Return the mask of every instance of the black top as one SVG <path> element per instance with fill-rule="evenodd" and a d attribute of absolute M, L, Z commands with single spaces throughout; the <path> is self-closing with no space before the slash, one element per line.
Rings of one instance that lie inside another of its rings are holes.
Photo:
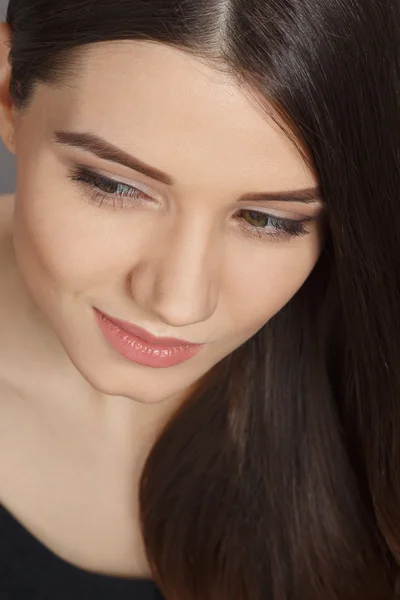
<path fill-rule="evenodd" d="M 28 531 L 5 507 L 0 505 L 0 600 L 165 600 L 153 581 L 148 579 L 132 579 L 92 573 L 71 564 L 54 553 Z"/>

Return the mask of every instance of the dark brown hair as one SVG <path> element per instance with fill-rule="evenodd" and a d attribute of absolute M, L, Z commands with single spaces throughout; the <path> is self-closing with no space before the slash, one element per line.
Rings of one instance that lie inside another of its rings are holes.
<path fill-rule="evenodd" d="M 148 559 L 155 579 L 167 600 L 384 600 L 395 598 L 400 538 L 400 2 L 394 0 L 10 0 L 7 16 L 13 35 L 10 54 L 12 98 L 21 112 L 29 107 L 37 84 L 63 85 L 74 73 L 85 45 L 123 39 L 156 41 L 174 46 L 233 74 L 275 118 L 297 145 L 316 173 L 327 209 L 329 227 L 321 256 L 306 281 L 289 302 L 248 341 L 216 365 L 165 427 L 147 459 L 140 486 L 142 530 Z"/>

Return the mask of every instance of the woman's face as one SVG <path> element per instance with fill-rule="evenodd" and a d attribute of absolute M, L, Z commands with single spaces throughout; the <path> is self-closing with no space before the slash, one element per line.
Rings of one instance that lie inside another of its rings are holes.
<path fill-rule="evenodd" d="M 75 367 L 94 388 L 105 394 L 126 396 L 143 403 L 154 403 L 183 393 L 216 364 L 251 337 L 292 298 L 311 272 L 322 250 L 322 203 L 262 199 L 260 195 L 313 187 L 318 183 L 288 138 L 256 106 L 233 80 L 178 50 L 156 43 L 126 41 L 104 43 L 88 47 L 76 79 L 66 88 L 39 86 L 28 111 L 11 120 L 2 111 L 2 138 L 17 157 L 18 167 L 13 236 L 19 267 L 29 289 Z M 117 352 L 104 337 L 95 318 L 94 308 L 119 319 L 128 321 L 155 334 L 206 345 L 190 359 L 170 367 L 158 368 L 134 363 Z M 308 231 L 306 235 L 291 236 L 277 227 L 276 219 L 291 219 Z M 91 144 L 103 157 L 78 145 L 95 137 L 103 141 Z M 166 174 L 162 176 L 140 170 L 137 160 Z M 111 160 L 117 148 L 125 160 Z M 116 149 L 104 153 L 106 144 Z"/>

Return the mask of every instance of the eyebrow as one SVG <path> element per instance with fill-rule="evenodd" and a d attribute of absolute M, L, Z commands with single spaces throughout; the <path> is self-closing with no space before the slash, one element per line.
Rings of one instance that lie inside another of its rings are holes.
<path fill-rule="evenodd" d="M 55 142 L 60 144 L 78 148 L 91 153 L 104 160 L 114 162 L 122 165 L 169 186 L 173 186 L 174 182 L 172 177 L 166 173 L 143 162 L 134 156 L 119 148 L 97 135 L 87 132 L 77 132 L 56 130 L 52 136 Z M 287 191 L 247 193 L 242 195 L 239 200 L 248 202 L 277 201 L 298 202 L 308 204 L 322 204 L 321 192 L 319 186 L 309 188 Z"/>

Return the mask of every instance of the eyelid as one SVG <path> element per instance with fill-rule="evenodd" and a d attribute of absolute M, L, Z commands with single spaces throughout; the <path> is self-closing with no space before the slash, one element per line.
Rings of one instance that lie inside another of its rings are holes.
<path fill-rule="evenodd" d="M 268 206 L 261 206 L 259 205 L 255 207 L 244 205 L 246 206 L 240 207 L 240 210 L 259 212 L 266 214 L 272 217 L 281 219 L 286 220 L 311 221 L 315 219 L 316 215 L 305 214 L 295 213 L 281 208 L 275 208 Z M 277 214 L 274 214 L 274 210 Z"/>
<path fill-rule="evenodd" d="M 129 187 L 135 188 L 154 199 L 160 199 L 160 194 L 143 183 L 139 181 L 124 181 L 124 177 L 120 176 L 115 177 L 109 174 L 103 169 L 96 169 L 89 166 L 79 163 L 75 166 L 88 172 L 95 176 L 99 176 L 111 181 L 112 183 L 125 185 Z M 270 206 L 253 206 L 245 204 L 246 205 L 239 206 L 237 210 L 241 210 L 252 211 L 264 214 L 274 218 L 286 220 L 310 221 L 315 219 L 315 215 L 311 216 L 297 213 L 296 214 L 288 215 L 290 211 L 279 208 L 274 208 Z M 271 209 L 273 211 L 277 211 L 279 214 L 270 213 Z M 285 213 L 283 216 L 281 212 Z"/>
<path fill-rule="evenodd" d="M 80 168 L 86 171 L 95 176 L 99 176 L 104 178 L 110 181 L 115 184 L 120 184 L 125 185 L 129 187 L 136 188 L 143 192 L 151 197 L 156 199 L 159 195 L 156 191 L 152 189 L 145 184 L 139 181 L 127 180 L 123 177 L 118 175 L 117 177 L 111 175 L 102 169 L 96 169 L 80 164 L 76 164 L 77 168 Z"/>

